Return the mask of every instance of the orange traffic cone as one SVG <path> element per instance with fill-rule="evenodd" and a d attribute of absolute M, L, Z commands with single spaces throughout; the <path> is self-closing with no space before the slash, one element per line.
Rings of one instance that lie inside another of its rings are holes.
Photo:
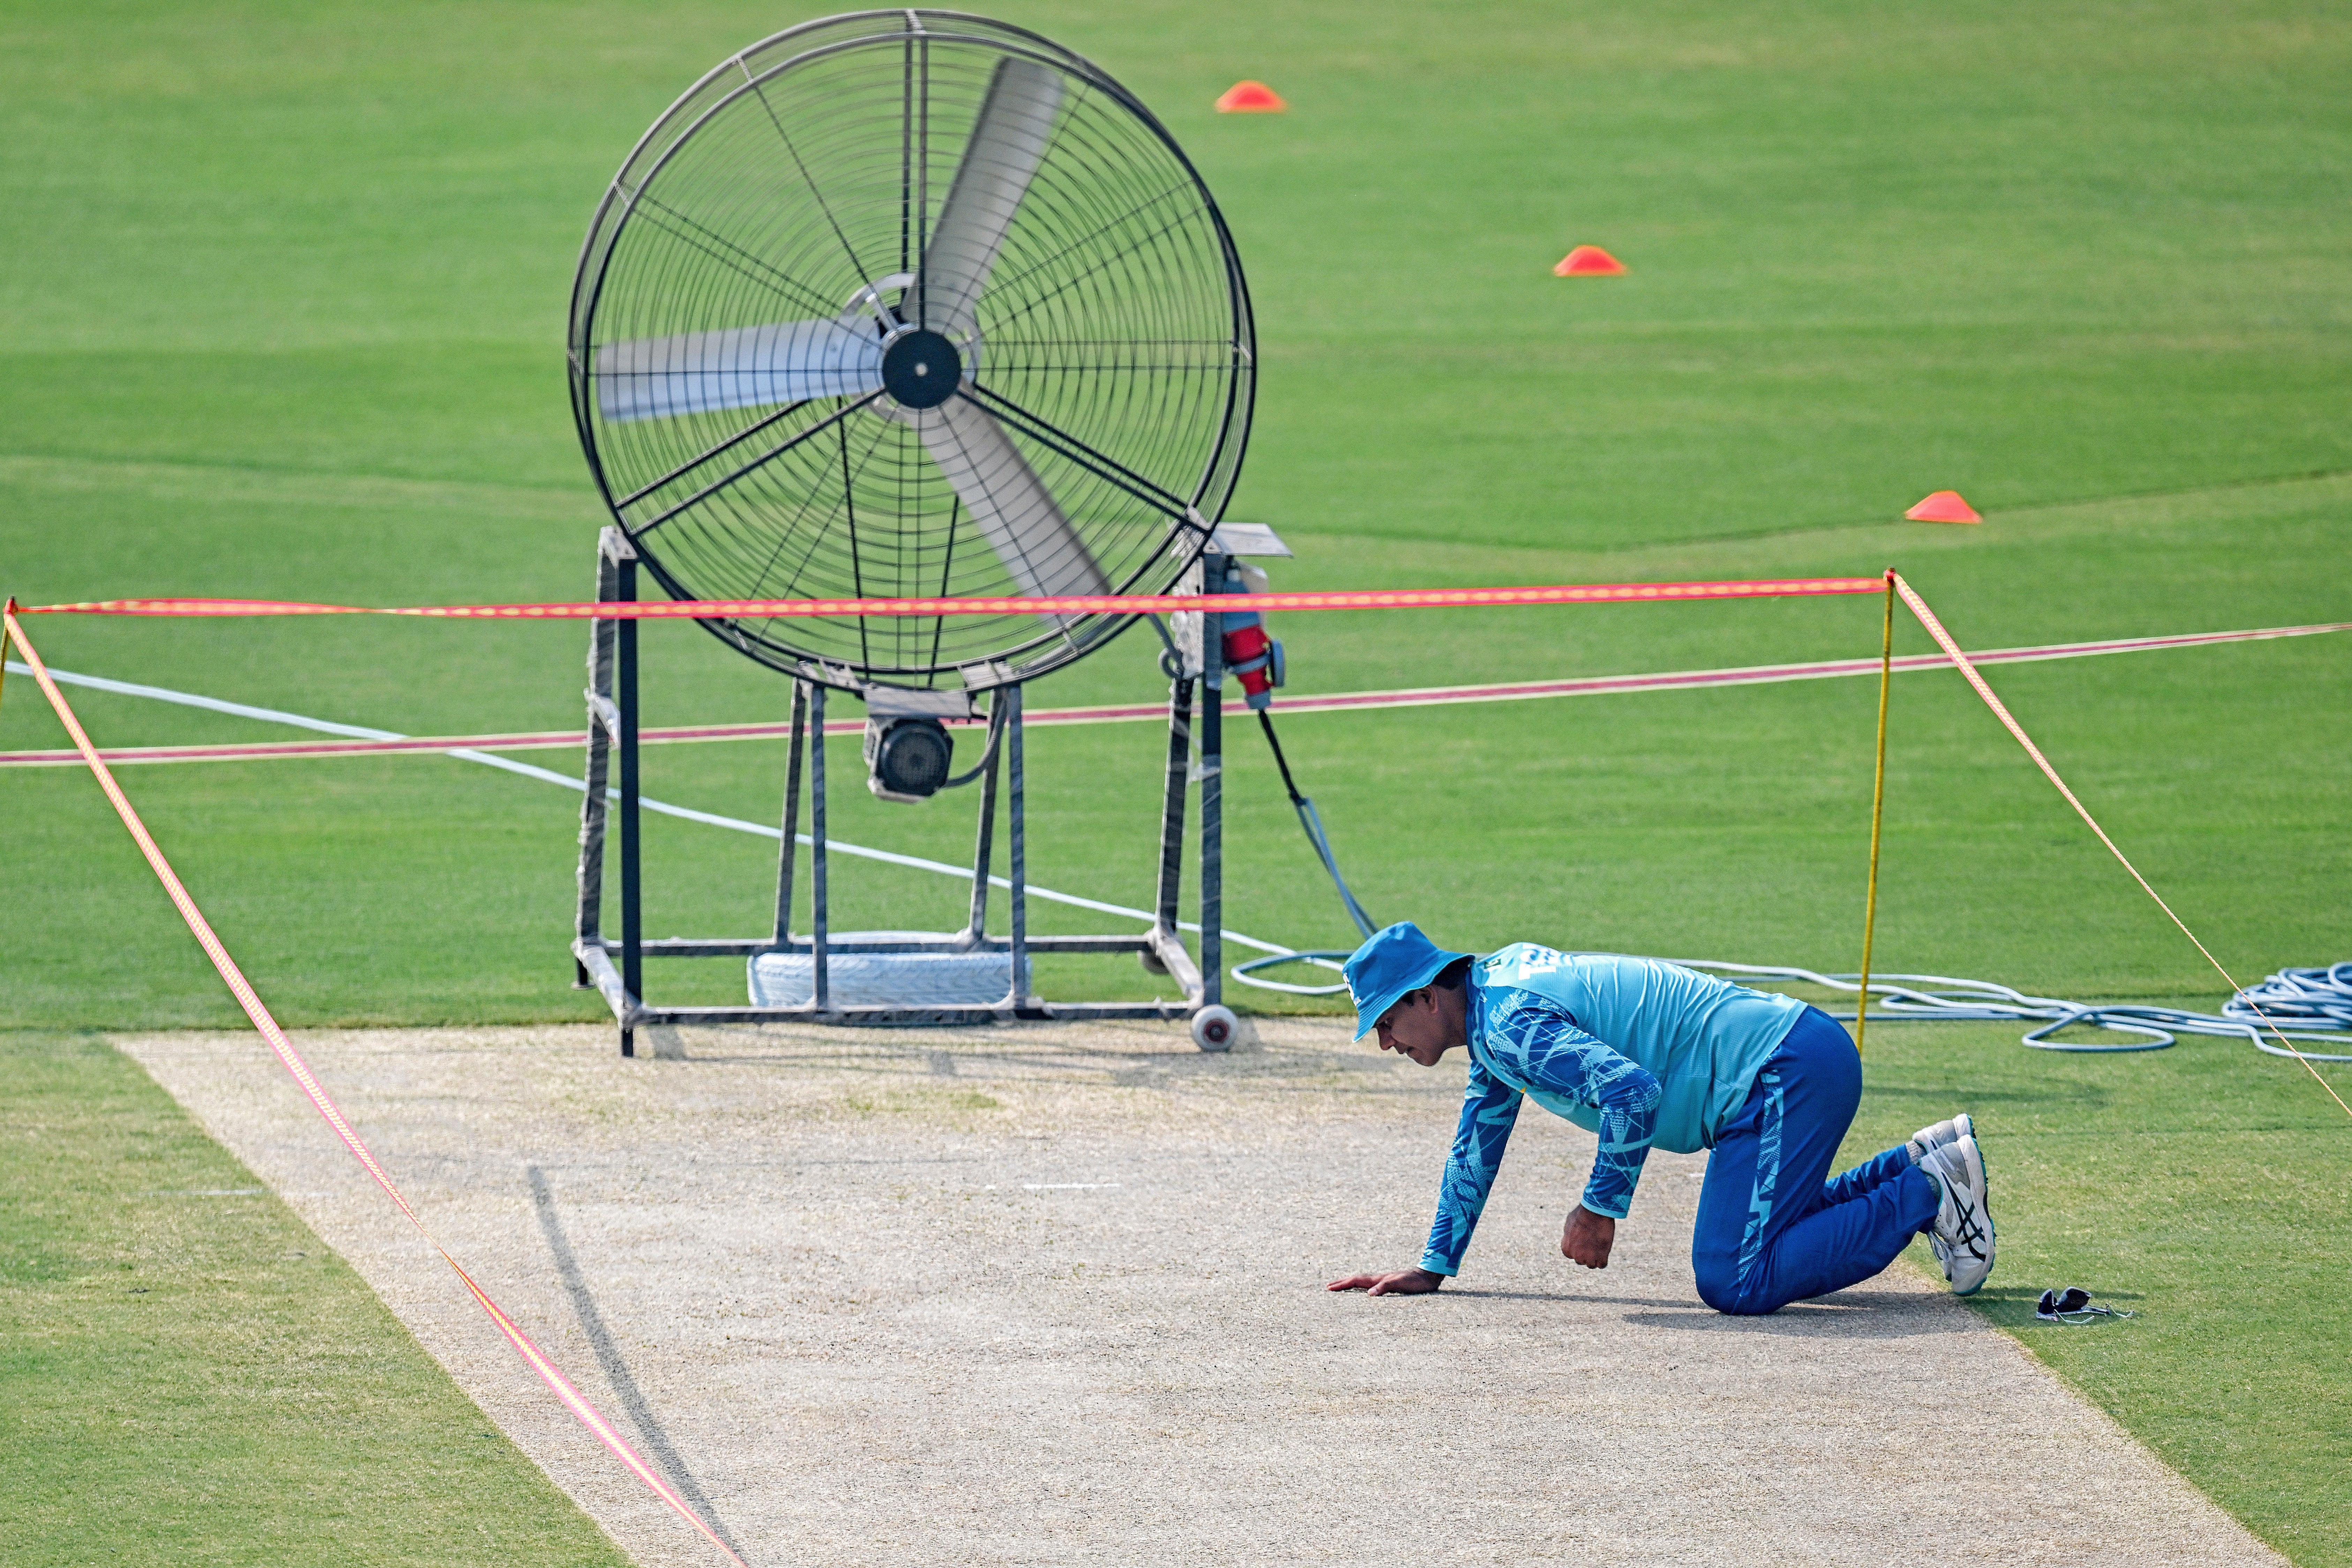
<path fill-rule="evenodd" d="M 1215 100 L 1214 109 L 1221 113 L 1277 112 L 1286 110 L 1286 103 L 1272 89 L 1258 81 L 1245 79 L 1236 83 Z"/>
<path fill-rule="evenodd" d="M 1627 269 L 1614 256 L 1600 246 L 1590 245 L 1578 245 L 1553 269 L 1554 276 L 1614 276 L 1626 274 Z"/>
<path fill-rule="evenodd" d="M 1941 490 L 1929 495 L 1905 513 L 1906 519 L 1930 522 L 1965 524 L 1979 524 L 1983 519 L 1955 490 Z"/>

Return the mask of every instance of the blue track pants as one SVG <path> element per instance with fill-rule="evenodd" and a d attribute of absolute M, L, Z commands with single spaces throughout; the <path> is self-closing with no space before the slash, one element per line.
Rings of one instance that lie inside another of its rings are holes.
<path fill-rule="evenodd" d="M 1934 1219 L 1940 1199 L 1934 1181 L 1913 1166 L 1906 1148 L 1897 1145 L 1831 1179 L 1827 1173 L 1859 1104 L 1862 1065 L 1853 1041 L 1836 1021 L 1809 1007 L 1763 1066 L 1743 1110 L 1717 1134 L 1699 1200 L 1692 1255 L 1698 1291 L 1705 1302 L 1724 1313 L 1767 1314 L 1791 1301 L 1833 1291 L 1879 1274 Z"/>

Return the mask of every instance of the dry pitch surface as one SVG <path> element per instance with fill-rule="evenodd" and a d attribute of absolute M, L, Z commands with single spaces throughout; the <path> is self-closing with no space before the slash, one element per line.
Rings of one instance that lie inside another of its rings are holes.
<path fill-rule="evenodd" d="M 1463 1080 L 1351 1046 L 1334 1023 L 1276 1022 L 1225 1058 L 1195 1053 L 1179 1025 L 1045 1026 L 951 1031 L 704 1030 L 661 1037 L 656 1059 L 619 1061 L 607 1029 L 579 1028 L 318 1032 L 299 1039 L 323 1081 L 451 1249 L 754 1563 L 1429 1561 L 1601 1560 L 1637 1563 L 1874 1563 L 1923 1549 L 1941 1559 L 2207 1564 L 2282 1562 L 2026 1356 L 1909 1269 L 1764 1320 L 1721 1318 L 1696 1301 L 1685 1254 L 1702 1157 L 1655 1155 L 1610 1270 L 1585 1274 L 1557 1255 L 1558 1229 L 1591 1159 L 1591 1136 L 1543 1113 L 1524 1114 L 1460 1288 L 1418 1300 L 1329 1296 L 1323 1280 L 1416 1258 Z M 248 1034 L 162 1034 L 120 1043 L 359 1270 L 486 1412 L 643 1564 L 705 1564 L 719 1559 L 565 1416 Z"/>

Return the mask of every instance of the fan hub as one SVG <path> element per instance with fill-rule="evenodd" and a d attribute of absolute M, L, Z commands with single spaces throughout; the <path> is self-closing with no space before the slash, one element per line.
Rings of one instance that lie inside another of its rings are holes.
<path fill-rule="evenodd" d="M 908 328 L 893 334 L 883 348 L 882 376 L 886 392 L 902 407 L 921 410 L 941 405 L 954 392 L 962 376 L 962 362 L 952 342 L 943 334 L 922 328 Z"/>

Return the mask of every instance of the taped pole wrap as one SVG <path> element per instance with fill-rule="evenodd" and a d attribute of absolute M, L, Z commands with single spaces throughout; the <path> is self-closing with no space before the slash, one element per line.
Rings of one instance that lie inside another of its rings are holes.
<path fill-rule="evenodd" d="M 237 1003 L 318 1113 L 356 1160 L 449 1268 L 513 1348 L 579 1423 L 673 1511 L 706 1539 L 737 1568 L 749 1568 L 744 1561 L 582 1393 L 472 1278 L 436 1239 L 353 1128 L 253 988 L 145 827 L 24 632 L 12 598 L 0 612 L 0 638 L 13 636 L 37 682 L 171 900 Z"/>

